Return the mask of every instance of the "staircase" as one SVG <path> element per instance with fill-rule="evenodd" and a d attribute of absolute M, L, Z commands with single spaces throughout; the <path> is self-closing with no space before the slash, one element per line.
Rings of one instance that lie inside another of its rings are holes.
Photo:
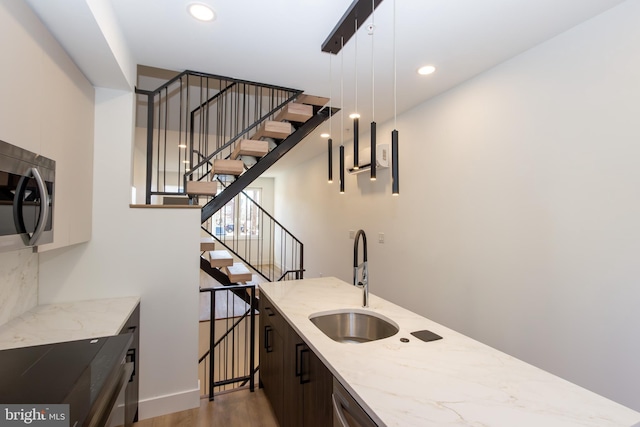
<path fill-rule="evenodd" d="M 225 287 L 201 287 L 201 294 L 209 294 L 211 314 L 208 349 L 199 360 L 209 398 L 213 400 L 214 390 L 249 383 L 252 390 L 257 367 L 255 363 L 255 312 L 257 308 L 255 277 L 270 281 L 303 278 L 303 244 L 243 190 L 338 110 L 329 111 L 327 98 L 307 95 L 298 90 L 185 70 L 153 91 L 135 90 L 139 96 L 139 106 L 145 106 L 147 121 L 145 203 L 150 204 L 197 204 L 202 206 L 201 215 L 202 231 L 200 268 Z M 243 300 L 247 310 L 240 318 L 230 313 L 222 330 L 216 329 L 214 315 L 215 294 L 226 295 L 232 293 Z M 246 210 L 244 223 L 237 223 L 239 205 Z M 224 213 L 231 212 L 232 221 L 228 224 Z M 241 363 L 235 363 L 239 354 L 243 354 Z"/>
<path fill-rule="evenodd" d="M 273 275 L 265 275 L 234 247 L 215 233 L 215 225 L 211 223 L 211 217 L 239 196 L 243 190 L 307 136 L 320 124 L 329 118 L 328 99 L 304 94 L 298 90 L 191 71 L 184 71 L 153 91 L 136 90 L 146 100 L 147 126 L 146 203 L 151 204 L 164 202 L 198 204 L 202 206 L 201 220 L 204 232 L 215 242 L 220 243 L 221 248 L 202 250 L 207 266 L 201 260 L 201 266 L 223 283 L 241 283 L 251 280 L 251 270 L 256 271 L 267 280 L 274 280 Z M 300 270 L 295 278 L 302 278 L 302 249 L 275 247 L 269 252 L 289 256 L 294 252 L 300 259 L 295 269 Z M 287 230 L 285 239 L 273 236 L 268 239 L 270 245 L 278 245 L 285 241 L 296 240 Z M 270 260 L 278 269 L 287 271 L 292 263 L 274 258 Z M 268 213 L 271 222 L 276 220 Z"/>

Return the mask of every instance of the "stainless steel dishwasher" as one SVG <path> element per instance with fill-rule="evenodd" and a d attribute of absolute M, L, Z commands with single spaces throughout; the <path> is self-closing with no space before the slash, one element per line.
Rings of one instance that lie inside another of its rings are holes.
<path fill-rule="evenodd" d="M 334 378 L 333 383 L 333 393 L 332 397 L 333 413 L 333 427 L 377 427 L 377 425 L 354 399 L 346 389 L 341 385 L 339 381 Z"/>

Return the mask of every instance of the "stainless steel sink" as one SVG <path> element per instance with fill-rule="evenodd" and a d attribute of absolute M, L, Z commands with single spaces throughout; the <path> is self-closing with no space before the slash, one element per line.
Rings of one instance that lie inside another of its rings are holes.
<path fill-rule="evenodd" d="M 382 339 L 390 337 L 396 334 L 399 330 L 398 326 L 392 321 L 377 314 L 363 310 L 353 309 L 339 311 L 325 312 L 312 314 L 309 318 L 314 325 L 320 329 L 327 336 L 335 341 L 343 343 L 363 343 Z"/>

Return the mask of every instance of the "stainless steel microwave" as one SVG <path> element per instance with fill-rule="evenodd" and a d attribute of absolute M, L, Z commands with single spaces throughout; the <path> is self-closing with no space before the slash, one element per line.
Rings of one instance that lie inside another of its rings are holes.
<path fill-rule="evenodd" d="M 55 180 L 55 161 L 0 140 L 0 252 L 15 250 L 53 242 L 53 215 Z"/>

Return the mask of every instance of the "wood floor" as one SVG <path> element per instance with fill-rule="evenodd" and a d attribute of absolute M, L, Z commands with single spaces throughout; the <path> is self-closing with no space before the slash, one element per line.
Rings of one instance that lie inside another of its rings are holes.
<path fill-rule="evenodd" d="M 257 388 L 252 394 L 248 389 L 220 394 L 216 396 L 214 401 L 210 402 L 206 399 L 202 399 L 200 407 L 194 409 L 145 420 L 134 423 L 134 427 L 225 427 L 279 427 L 274 414 L 262 389 Z"/>

